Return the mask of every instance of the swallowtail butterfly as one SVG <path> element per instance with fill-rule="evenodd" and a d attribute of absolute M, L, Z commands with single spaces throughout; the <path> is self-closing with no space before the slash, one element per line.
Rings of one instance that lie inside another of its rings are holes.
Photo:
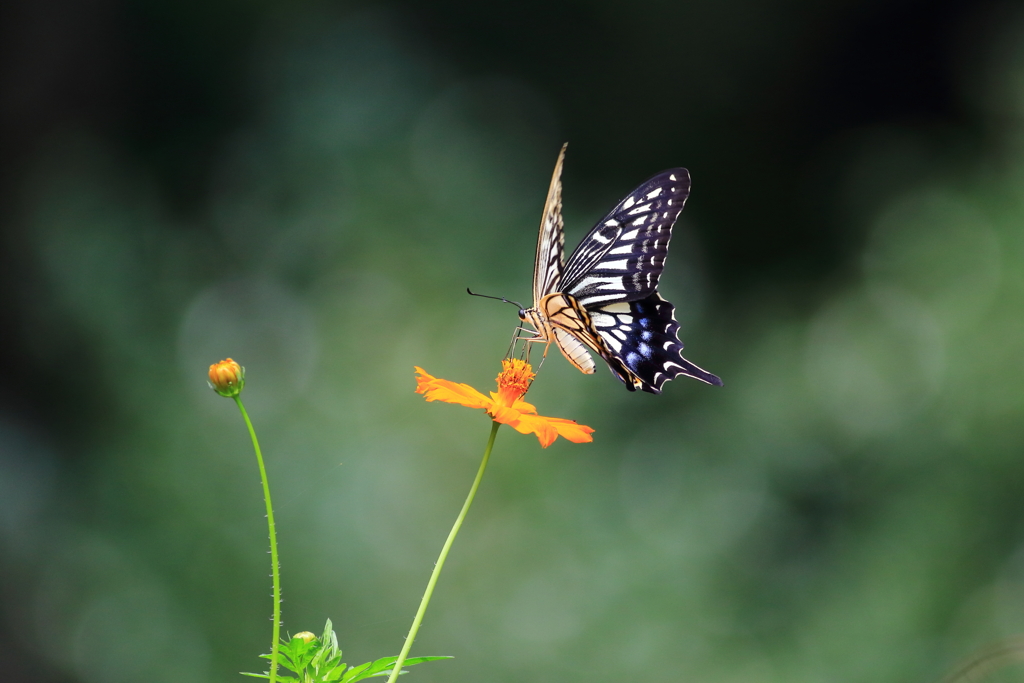
<path fill-rule="evenodd" d="M 657 287 L 667 254 L 672 228 L 688 196 L 691 182 L 686 168 L 669 169 L 647 180 L 623 199 L 608 215 L 598 222 L 564 263 L 564 243 L 560 179 L 566 147 L 562 147 L 556 163 L 543 212 L 536 253 L 533 285 L 534 307 L 518 311 L 521 320 L 536 328 L 529 342 L 555 343 L 566 358 L 585 375 L 595 373 L 595 364 L 587 349 L 597 353 L 631 392 L 640 389 L 658 395 L 665 382 L 683 374 L 719 387 L 723 381 L 682 357 L 674 306 L 660 297 Z"/>

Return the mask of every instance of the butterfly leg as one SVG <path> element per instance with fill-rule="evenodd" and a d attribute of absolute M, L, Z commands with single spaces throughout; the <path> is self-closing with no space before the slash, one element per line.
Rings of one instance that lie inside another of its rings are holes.
<path fill-rule="evenodd" d="M 524 343 L 524 350 L 528 348 L 528 342 L 546 341 L 538 331 L 520 326 L 514 329 L 512 340 L 506 357 L 511 357 L 514 353 L 515 346 L 521 341 Z"/>
<path fill-rule="evenodd" d="M 537 368 L 538 372 L 543 365 L 551 344 L 551 339 L 543 335 L 539 331 L 520 326 L 515 329 L 506 357 L 512 357 L 516 345 L 521 341 L 523 342 L 522 351 L 520 358 L 529 364 L 530 360 L 531 352 L 534 343 L 544 343 L 545 346 L 541 361 Z"/>
<path fill-rule="evenodd" d="M 544 363 L 551 344 L 551 339 L 543 337 L 539 332 L 528 330 L 524 331 L 532 332 L 536 336 L 528 338 L 523 338 L 524 345 L 524 349 L 526 353 L 526 359 L 528 363 L 529 361 L 530 350 L 533 348 L 531 344 L 540 343 L 544 343 L 545 345 L 541 361 L 537 367 L 538 373 Z"/>
<path fill-rule="evenodd" d="M 523 338 L 524 332 L 532 336 L 538 334 L 533 330 L 520 326 L 515 328 L 510 344 L 505 355 L 506 358 L 512 358 L 515 353 L 516 346 L 521 340 L 525 342 L 527 338 Z M 524 354 L 526 347 L 524 342 Z"/>

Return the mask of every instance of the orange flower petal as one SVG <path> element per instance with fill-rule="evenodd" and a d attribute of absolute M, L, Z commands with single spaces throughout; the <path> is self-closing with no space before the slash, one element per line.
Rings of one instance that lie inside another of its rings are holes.
<path fill-rule="evenodd" d="M 594 438 L 590 435 L 596 430 L 588 426 L 579 424 L 575 421 L 558 418 L 547 418 L 548 422 L 557 430 L 558 435 L 574 443 L 583 443 L 592 442 Z"/>
<path fill-rule="evenodd" d="M 434 377 L 419 367 L 414 367 L 418 375 L 416 392 L 424 394 L 426 401 L 434 401 L 438 400 L 470 407 L 488 409 L 493 405 L 493 401 L 467 384 L 457 383 Z"/>
<path fill-rule="evenodd" d="M 537 413 L 536 407 L 527 402 L 520 400 L 516 400 L 510 405 L 506 403 L 504 399 L 499 393 L 493 392 L 489 392 L 492 400 L 495 404 L 511 408 L 522 413 L 535 414 Z"/>
<path fill-rule="evenodd" d="M 535 433 L 541 445 L 545 448 L 555 441 L 559 435 L 575 443 L 593 442 L 593 438 L 589 435 L 595 431 L 586 425 L 581 425 L 571 420 L 532 415 L 523 415 L 514 428 L 521 433 Z"/>
<path fill-rule="evenodd" d="M 517 424 L 522 415 L 519 411 L 509 407 L 498 404 L 494 404 L 488 411 L 494 421 L 511 425 Z"/>
<path fill-rule="evenodd" d="M 522 413 L 527 414 L 537 414 L 537 410 L 534 405 L 524 401 L 518 399 L 512 407 L 516 410 Z"/>
<path fill-rule="evenodd" d="M 519 432 L 523 434 L 528 434 L 532 433 L 536 435 L 542 447 L 546 448 L 557 439 L 558 433 L 552 426 L 542 419 L 538 420 L 535 416 L 522 416 L 521 419 L 511 426 Z"/>

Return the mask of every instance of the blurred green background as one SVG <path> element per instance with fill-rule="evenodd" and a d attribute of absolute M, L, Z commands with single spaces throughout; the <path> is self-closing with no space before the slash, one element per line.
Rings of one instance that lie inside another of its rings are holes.
<path fill-rule="evenodd" d="M 681 378 L 659 396 L 628 393 L 605 369 L 584 377 L 555 354 L 529 394 L 542 413 L 575 419 L 597 429 L 593 445 L 554 444 L 551 449 L 503 428 L 477 503 L 452 553 L 413 653 L 456 656 L 411 670 L 413 681 L 881 682 L 937 680 L 975 651 L 1024 632 L 1024 19 L 1021 3 L 904 0 L 478 3 L 50 1 L 6 3 L 0 11 L 0 374 L 0 678 L 43 683 L 229 681 L 260 666 L 270 638 L 269 559 L 257 467 L 235 406 L 206 388 L 206 367 L 229 355 L 248 367 L 246 399 L 267 455 L 281 536 L 285 629 L 318 631 L 330 616 L 352 664 L 398 652 L 437 553 L 473 476 L 490 425 L 482 414 L 415 396 L 412 367 L 489 390 L 517 318 L 511 306 L 466 296 L 464 288 L 527 300 L 539 214 L 559 144 L 570 141 L 564 180 L 568 247 L 633 186 L 668 166 L 687 165 L 694 182 L 660 289 L 677 307 L 688 358 L 725 379 L 724 390 Z M 990 680 L 1024 678 L 1018 667 Z"/>

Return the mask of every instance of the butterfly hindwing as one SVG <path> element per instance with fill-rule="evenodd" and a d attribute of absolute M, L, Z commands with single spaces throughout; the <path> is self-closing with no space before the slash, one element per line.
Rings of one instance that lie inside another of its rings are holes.
<path fill-rule="evenodd" d="M 614 373 L 632 390 L 639 388 L 652 393 L 660 393 L 664 383 L 680 375 L 686 375 L 716 386 L 723 384 L 720 378 L 700 368 L 682 357 L 683 344 L 678 339 L 679 325 L 674 316 L 674 306 L 655 293 L 638 301 L 604 304 L 588 311 L 594 328 L 613 353 L 613 358 L 605 358 Z"/>
<path fill-rule="evenodd" d="M 689 194 L 690 178 L 686 168 L 674 168 L 658 174 L 636 188 L 590 231 L 570 257 L 561 275 L 561 290 L 571 295 L 587 307 L 604 303 L 633 301 L 645 298 L 655 292 L 666 258 L 673 226 L 680 213 Z"/>

